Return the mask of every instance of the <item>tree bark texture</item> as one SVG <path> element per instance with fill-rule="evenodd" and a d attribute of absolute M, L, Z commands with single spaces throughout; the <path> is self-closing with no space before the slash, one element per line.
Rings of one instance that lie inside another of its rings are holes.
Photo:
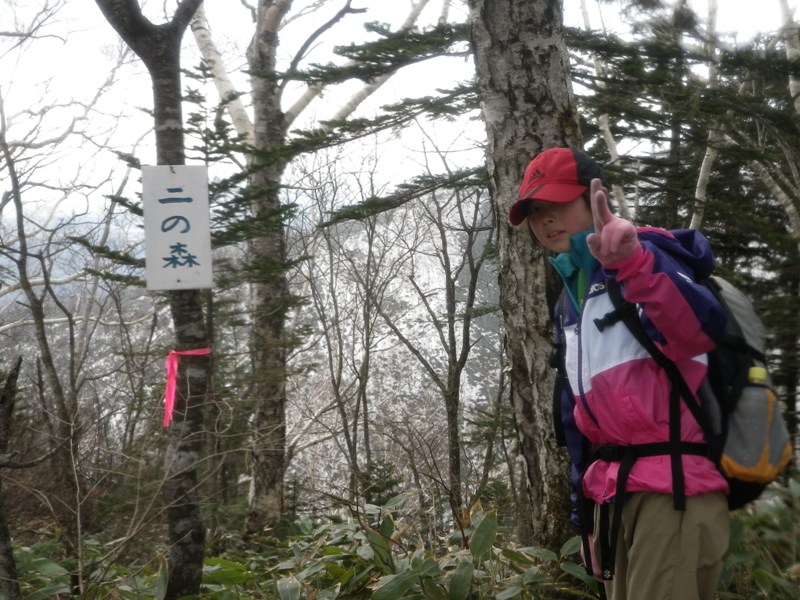
<path fill-rule="evenodd" d="M 275 75 L 279 25 L 292 4 L 289 0 L 268 1 L 262 0 L 258 3 L 256 31 L 249 57 L 252 79 L 252 92 L 254 111 L 254 145 L 257 155 L 251 166 L 250 189 L 252 214 L 261 225 L 261 234 L 250 242 L 250 260 L 255 274 L 252 355 L 254 378 L 252 392 L 254 400 L 252 466 L 245 534 L 254 534 L 265 528 L 276 528 L 284 511 L 284 483 L 286 440 L 286 365 L 287 343 L 285 331 L 285 320 L 290 301 L 285 268 L 286 253 L 284 237 L 283 214 L 280 204 L 279 187 L 287 162 L 286 154 L 276 150 L 286 142 L 286 120 L 281 108 L 281 89 Z"/>
<path fill-rule="evenodd" d="M 17 600 L 22 598 L 18 577 L 18 573 L 13 551 L 12 539 L 9 529 L 2 485 L 2 478 L 0 478 L 0 578 L 3 597 L 7 600 Z M 5 379 L 0 397 L 0 454 L 5 455 L 8 451 L 10 438 L 12 417 L 16 396 L 17 382 L 23 359 L 19 357 Z"/>
<path fill-rule="evenodd" d="M 580 146 L 580 134 L 569 75 L 569 59 L 562 32 L 561 0 L 470 0 L 471 39 L 476 63 L 479 95 L 488 138 L 486 158 L 491 192 L 498 222 L 500 267 L 499 271 L 500 297 L 507 335 L 506 351 L 510 362 L 511 398 L 521 450 L 526 463 L 528 480 L 529 522 L 523 523 L 520 535 L 524 543 L 555 549 L 575 532 L 569 524 L 570 501 L 566 455 L 556 444 L 552 423 L 552 398 L 553 374 L 548 364 L 551 347 L 545 256 L 526 227 L 512 228 L 506 214 L 518 195 L 518 187 L 527 164 L 542 149 L 554 146 Z"/>
<path fill-rule="evenodd" d="M 193 357 L 185 356 L 179 362 L 175 401 L 175 418 L 169 432 L 170 442 L 165 458 L 164 496 L 167 507 L 169 554 L 169 575 L 165 599 L 169 600 L 200 593 L 206 532 L 199 506 L 197 469 L 202 456 L 203 409 L 210 381 L 210 360 L 205 356 Z M 180 48 L 183 35 L 202 0 L 180 0 L 171 22 L 156 27 L 143 16 L 139 3 L 128 0 L 95 0 L 106 19 L 144 63 L 151 77 L 153 89 L 157 158 L 158 165 L 184 165 L 185 158 L 180 69 Z M 208 348 L 210 341 L 199 290 L 182 290 L 169 293 L 177 350 Z"/>

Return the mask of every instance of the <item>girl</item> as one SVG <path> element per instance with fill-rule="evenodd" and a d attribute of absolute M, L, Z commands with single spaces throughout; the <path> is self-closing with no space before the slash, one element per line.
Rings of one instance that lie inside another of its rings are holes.
<path fill-rule="evenodd" d="M 667 375 L 621 321 L 607 318 L 616 311 L 608 290 L 617 283 L 625 301 L 634 303 L 645 330 L 661 352 L 675 362 L 695 395 L 707 372 L 706 355 L 721 335 L 725 322 L 724 312 L 712 295 L 695 281 L 712 273 L 714 263 L 708 241 L 695 230 L 672 231 L 637 227 L 611 212 L 599 165 L 581 151 L 555 147 L 539 154 L 527 167 L 518 198 L 508 214 L 512 225 L 527 224 L 540 244 L 555 254 L 550 260 L 563 281 L 565 293 L 554 318 L 557 341 L 563 343 L 567 380 L 561 398 L 561 416 L 573 471 L 576 498 L 585 497 L 595 508 L 577 515 L 590 549 L 585 559 L 597 577 L 604 579 L 607 596 L 613 600 L 713 600 L 729 538 L 728 485 L 712 460 L 706 456 L 704 435 L 685 404 L 675 398 Z M 682 451 L 674 451 L 676 436 Z"/>

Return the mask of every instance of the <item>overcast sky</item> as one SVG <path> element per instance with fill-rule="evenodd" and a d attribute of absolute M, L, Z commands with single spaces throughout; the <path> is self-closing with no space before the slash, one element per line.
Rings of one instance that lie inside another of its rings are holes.
<path fill-rule="evenodd" d="M 109 53 L 120 43 L 116 34 L 104 20 L 94 2 L 67 1 L 57 20 L 43 31 L 44 36 L 31 43 L 23 53 L 8 52 L 11 38 L 0 39 L 0 87 L 6 116 L 10 121 L 9 137 L 15 139 L 26 138 L 25 110 L 43 101 L 52 106 L 53 100 L 90 99 L 108 75 Z M 123 132 L 128 139 L 122 146 L 133 143 L 142 133 L 142 108 L 149 109 L 152 105 L 149 80 L 137 58 L 132 58 L 128 73 L 114 84 L 114 91 L 99 107 L 102 113 L 118 120 L 121 128 L 115 139 L 120 140 Z M 246 76 L 240 72 L 246 65 L 244 52 L 253 28 L 249 13 L 241 3 L 230 0 L 206 0 L 206 8 L 215 38 L 228 58 L 228 69 L 246 85 Z M 740 41 L 748 39 L 757 31 L 776 31 L 780 26 L 779 0 L 719 0 L 718 31 L 736 35 Z M 470 77 L 473 67 L 470 59 L 448 61 L 447 65 L 427 65 L 400 73 L 372 102 L 373 106 L 400 98 L 419 81 L 443 87 Z M 353 6 L 369 8 L 369 13 L 354 20 L 388 22 L 397 28 L 410 4 L 403 0 L 354 0 Z M 0 0 L 0 21 L 7 30 L 14 19 L 42 6 L 39 0 Z M 612 6 L 595 0 L 586 0 L 592 27 L 613 27 L 618 17 Z M 308 35 L 310 25 L 298 22 L 281 34 L 285 60 Z M 84 155 L 65 147 L 63 157 L 56 162 L 65 175 L 86 167 Z M 48 110 L 53 136 L 59 132 L 58 124 L 70 116 L 79 117 L 79 108 L 54 107 Z M 584 26 L 580 0 L 565 0 L 565 19 L 570 25 Z M 339 43 L 348 43 L 361 34 L 361 28 L 351 23 L 338 27 Z M 187 67 L 198 64 L 191 34 L 186 34 L 184 62 Z M 107 128 L 97 114 L 88 125 L 95 139 L 100 140 Z M 425 14 L 427 22 L 433 22 L 439 14 L 441 0 L 432 0 Z M 329 50 L 319 46 L 311 58 L 323 63 L 330 59 Z M 689 0 L 703 16 L 706 10 L 704 0 Z M 318 118 L 326 118 L 324 101 L 316 108 Z M 152 151 L 145 150 L 142 157 L 145 162 L 153 161 Z M 162 7 L 162 2 L 150 2 L 150 7 Z M 336 10 L 343 2 L 334 2 L 329 5 Z M 327 97 L 330 107 L 335 104 L 333 95 Z M 302 1 L 296 0 L 295 7 L 302 6 Z M 798 0 L 791 0 L 790 5 L 795 6 Z"/>
<path fill-rule="evenodd" d="M 741 42 L 749 40 L 758 32 L 773 32 L 780 28 L 782 21 L 779 0 L 717 0 L 718 9 L 716 29 L 720 36 Z M 613 29 L 618 19 L 616 11 L 606 3 L 601 3 L 597 0 L 585 0 L 593 29 L 600 29 L 605 26 Z M 564 0 L 565 23 L 583 27 L 584 21 L 581 8 L 582 0 Z M 708 4 L 707 0 L 689 0 L 689 5 L 705 24 L 707 20 Z M 789 0 L 789 6 L 794 9 L 797 5 L 797 0 Z"/>

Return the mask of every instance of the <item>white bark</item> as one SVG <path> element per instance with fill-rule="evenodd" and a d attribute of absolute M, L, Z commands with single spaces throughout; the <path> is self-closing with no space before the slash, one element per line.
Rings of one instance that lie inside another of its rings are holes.
<path fill-rule="evenodd" d="M 713 125 L 708 137 L 708 142 L 698 176 L 695 192 L 694 208 L 689 228 L 697 229 L 701 227 L 707 201 L 707 189 L 712 167 L 718 155 L 717 145 L 722 142 L 724 136 L 718 128 Z M 713 34 L 716 30 L 717 0 L 709 0 L 708 15 L 708 29 L 706 33 L 706 54 L 708 58 L 709 80 L 708 88 L 715 88 L 718 84 L 718 80 L 716 64 L 716 49 L 713 43 Z"/>
<path fill-rule="evenodd" d="M 783 35 L 786 46 L 786 50 L 787 58 L 794 63 L 800 60 L 800 36 L 797 25 L 794 20 L 794 16 L 788 5 L 788 0 L 779 0 L 781 8 L 783 20 Z M 800 115 L 800 79 L 792 71 L 789 76 L 789 90 L 794 104 L 795 112 Z"/>
<path fill-rule="evenodd" d="M 764 166 L 760 163 L 756 161 L 751 161 L 750 165 L 773 196 L 780 204 L 786 213 L 789 220 L 791 230 L 795 239 L 800 239 L 800 212 L 794 201 L 783 189 Z"/>
<path fill-rule="evenodd" d="M 253 144 L 253 124 L 239 93 L 230 78 L 221 55 L 214 42 L 206 17 L 204 6 L 201 4 L 192 21 L 190 26 L 199 50 L 211 70 L 218 93 L 222 102 L 226 103 L 228 114 L 237 133 L 243 137 L 248 144 Z"/>
<path fill-rule="evenodd" d="M 618 144 L 611 131 L 609 123 L 609 117 L 606 112 L 598 117 L 598 125 L 601 131 L 610 155 L 612 165 L 619 165 L 619 157 Z M 614 184 L 611 189 L 611 194 L 617 205 L 620 216 L 625 219 L 632 220 L 632 214 L 623 190 L 621 186 Z M 598 76 L 601 77 L 606 74 L 606 69 L 599 59 L 596 54 L 592 54 L 592 62 Z M 585 29 L 588 31 L 592 29 L 585 0 L 581 0 L 581 6 Z M 605 86 L 601 80 L 598 84 L 601 90 Z"/>

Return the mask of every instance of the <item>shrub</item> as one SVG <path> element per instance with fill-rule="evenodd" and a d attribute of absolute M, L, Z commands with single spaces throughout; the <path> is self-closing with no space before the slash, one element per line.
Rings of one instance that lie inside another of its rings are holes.
<path fill-rule="evenodd" d="M 431 541 L 423 534 L 422 517 L 406 503 L 412 494 L 394 496 L 383 506 L 367 504 L 352 507 L 350 519 L 299 517 L 292 529 L 295 533 L 287 539 L 266 538 L 246 543 L 229 534 L 227 542 L 218 544 L 221 554 L 205 560 L 202 591 L 197 600 L 262 599 L 279 600 L 496 600 L 547 598 L 598 598 L 598 585 L 579 564 L 579 538 L 569 539 L 558 552 L 515 545 L 512 533 L 501 525 L 494 510 L 485 511 L 479 503 L 473 506 L 463 530 Z M 800 482 L 790 481 L 786 487 L 772 486 L 761 500 L 733 515 L 731 545 L 725 561 L 718 599 L 800 599 L 800 521 L 797 517 Z M 92 567 L 84 598 L 140 599 L 161 597 L 166 583 L 166 560 L 156 555 L 146 565 L 103 565 L 116 542 L 103 543 L 88 539 L 82 556 Z M 25 598 L 54 598 L 68 595 L 76 566 L 64 562 L 60 540 L 56 537 L 33 545 L 14 548 Z"/>
<path fill-rule="evenodd" d="M 750 506 L 735 513 L 732 520 L 730 548 L 724 564 L 719 597 L 727 599 L 749 599 L 787 600 L 800 598 L 800 525 L 798 515 L 800 504 L 800 481 L 790 480 L 786 487 L 773 485 L 764 493 L 763 497 Z"/>

